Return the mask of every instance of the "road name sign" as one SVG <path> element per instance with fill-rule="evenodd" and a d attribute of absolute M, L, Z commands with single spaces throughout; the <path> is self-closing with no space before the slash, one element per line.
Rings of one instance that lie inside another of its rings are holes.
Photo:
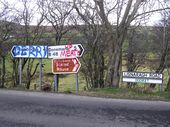
<path fill-rule="evenodd" d="M 48 58 L 60 58 L 58 59 L 65 58 L 70 58 L 81 57 L 83 55 L 84 51 L 84 49 L 82 45 L 80 44 L 67 44 L 69 45 L 64 45 L 52 46 L 48 46 Z"/>
<path fill-rule="evenodd" d="M 76 58 L 66 58 L 64 59 L 52 59 L 52 70 L 53 74 L 65 74 L 74 73 L 78 73 L 79 70 L 81 65 L 78 59 Z"/>
<path fill-rule="evenodd" d="M 148 72 L 123 72 L 123 81 L 126 82 L 132 82 L 143 83 L 147 83 L 162 84 L 163 82 L 163 74 Z"/>
<path fill-rule="evenodd" d="M 48 46 L 36 45 L 14 45 L 11 50 L 11 53 L 14 58 L 47 58 L 48 56 Z"/>

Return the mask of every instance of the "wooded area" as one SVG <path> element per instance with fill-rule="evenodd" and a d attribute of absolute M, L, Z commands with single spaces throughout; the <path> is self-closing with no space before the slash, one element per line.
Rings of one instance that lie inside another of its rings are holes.
<path fill-rule="evenodd" d="M 67 0 L 69 1 L 61 0 L 16 0 L 15 5 L 11 5 L 9 1 L 5 0 L 0 0 L 1 9 L 0 10 L 0 87 L 2 88 L 7 87 L 9 81 L 11 83 L 10 87 L 17 87 L 19 84 L 19 75 L 18 71 L 19 67 L 19 59 L 17 59 L 10 57 L 10 51 L 13 45 L 55 45 L 71 43 L 80 43 L 85 47 L 85 52 L 82 58 L 82 63 L 81 72 L 86 82 L 86 89 L 94 88 L 115 87 L 120 87 L 122 71 L 146 71 L 158 73 L 168 73 L 166 76 L 168 79 L 166 83 L 165 90 L 170 91 L 170 79 L 168 70 L 170 67 L 170 38 L 169 34 L 170 30 L 170 13 L 169 9 L 170 4 L 168 0 L 164 1 L 156 0 L 82 0 Z M 24 58 L 22 61 L 22 70 L 24 74 L 26 88 L 29 89 L 33 78 L 39 65 L 35 61 L 35 59 L 30 59 Z M 157 12 L 162 14 L 162 20 L 154 26 L 148 26 L 146 25 L 151 15 Z M 6 73 L 7 66 L 6 59 L 10 59 L 10 63 L 13 67 L 10 73 Z M 135 85 L 134 83 L 127 83 L 127 87 L 129 88 Z M 156 84 L 150 84 L 150 88 L 155 88 Z"/>

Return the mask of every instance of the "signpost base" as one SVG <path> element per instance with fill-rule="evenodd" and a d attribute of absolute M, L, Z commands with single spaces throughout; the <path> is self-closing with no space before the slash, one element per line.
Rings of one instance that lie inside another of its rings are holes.
<path fill-rule="evenodd" d="M 39 81 L 40 79 L 39 84 L 39 88 L 41 92 L 42 86 L 42 59 L 39 59 L 39 64 L 40 68 L 38 69 L 40 69 L 39 76 Z"/>
<path fill-rule="evenodd" d="M 19 85 L 22 86 L 22 58 L 20 58 L 19 61 Z"/>
<path fill-rule="evenodd" d="M 78 77 L 78 73 L 76 73 L 75 76 L 75 80 L 76 84 L 75 82 L 76 86 L 76 93 L 78 96 L 79 90 Z"/>
<path fill-rule="evenodd" d="M 54 91 L 58 92 L 58 75 L 56 73 L 54 76 Z"/>

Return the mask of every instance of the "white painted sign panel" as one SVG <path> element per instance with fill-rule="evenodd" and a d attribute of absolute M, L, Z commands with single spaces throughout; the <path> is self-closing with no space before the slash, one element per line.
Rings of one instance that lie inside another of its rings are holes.
<path fill-rule="evenodd" d="M 56 58 L 60 59 L 65 58 L 72 58 L 81 57 L 83 55 L 84 51 L 84 49 L 82 45 L 80 44 L 69 44 L 67 45 L 62 45 L 52 46 L 48 46 L 48 58 Z"/>
<path fill-rule="evenodd" d="M 48 46 L 36 45 L 14 45 L 11 50 L 11 53 L 14 58 L 47 58 L 48 56 L 47 57 L 48 53 Z"/>
<path fill-rule="evenodd" d="M 123 72 L 123 82 L 132 82 L 143 83 L 147 83 L 162 84 L 163 82 L 163 74 L 148 72 Z"/>

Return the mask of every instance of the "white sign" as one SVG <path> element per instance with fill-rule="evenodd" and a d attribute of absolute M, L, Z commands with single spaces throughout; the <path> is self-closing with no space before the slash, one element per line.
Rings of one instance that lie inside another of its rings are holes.
<path fill-rule="evenodd" d="M 48 53 L 48 46 L 36 45 L 14 45 L 11 50 L 11 53 L 14 58 L 47 58 L 48 56 L 47 57 Z"/>
<path fill-rule="evenodd" d="M 48 46 L 48 58 L 60 58 L 58 59 L 65 58 L 72 58 L 81 57 L 83 55 L 84 51 L 84 49 L 81 44 L 67 44 L 69 45 L 64 45 L 52 46 Z"/>
<path fill-rule="evenodd" d="M 123 81 L 126 82 L 134 82 L 143 83 L 147 83 L 162 84 L 163 82 L 163 74 L 148 72 L 123 72 Z"/>

